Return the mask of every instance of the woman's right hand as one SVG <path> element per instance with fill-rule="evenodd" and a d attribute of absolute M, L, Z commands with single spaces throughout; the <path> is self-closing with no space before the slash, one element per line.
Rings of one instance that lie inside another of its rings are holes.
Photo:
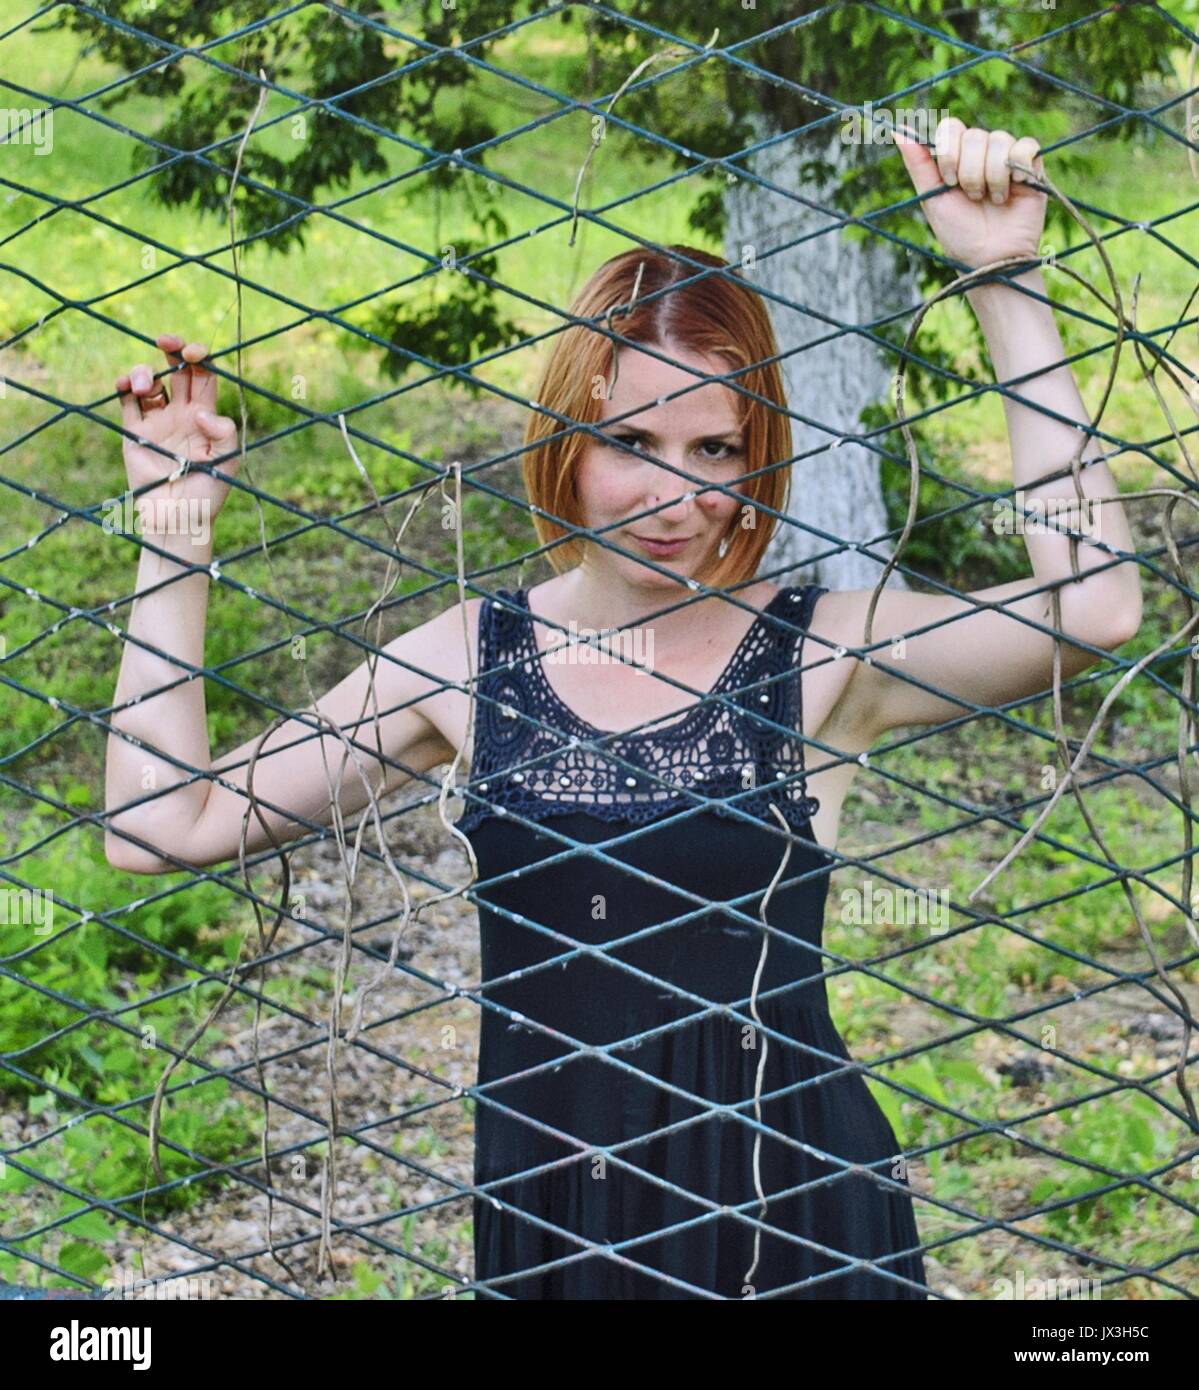
<path fill-rule="evenodd" d="M 228 495 L 229 484 L 220 478 L 234 475 L 240 459 L 228 458 L 210 474 L 190 470 L 163 489 L 150 485 L 165 482 L 184 460 L 207 463 L 237 448 L 237 426 L 231 418 L 216 414 L 217 377 L 202 365 L 208 351 L 204 344 L 186 341 L 176 334 L 162 334 L 156 340 L 171 366 L 183 368 L 155 381 L 150 368 L 141 362 L 116 379 L 126 437 L 122 444 L 129 488 L 138 495 L 139 507 L 167 498 L 172 506 L 186 500 L 190 511 L 198 501 L 209 525 Z M 147 442 L 166 452 L 146 447 Z"/>

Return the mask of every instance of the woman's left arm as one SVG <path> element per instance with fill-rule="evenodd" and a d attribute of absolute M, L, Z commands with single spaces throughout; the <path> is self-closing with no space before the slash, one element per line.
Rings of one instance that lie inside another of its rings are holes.
<path fill-rule="evenodd" d="M 1003 403 L 1012 454 L 1016 509 L 1033 576 L 956 597 L 884 590 L 879 598 L 871 633 L 872 663 L 858 667 L 852 686 L 856 722 L 874 736 L 898 725 L 932 723 L 955 717 L 973 706 L 998 704 L 1046 689 L 1051 682 L 1054 638 L 1021 618 L 1053 628 L 1051 582 L 1067 579 L 1061 587 L 1061 634 L 1109 651 L 1136 635 L 1142 616 L 1138 567 L 1079 539 L 1077 580 L 1071 579 L 1070 537 L 1051 528 L 1056 498 L 1060 525 L 1126 553 L 1134 547 L 1121 502 L 1078 502 L 1072 477 L 1041 481 L 1071 463 L 1090 418 L 1075 383 L 1051 308 L 1013 285 L 1046 294 L 1041 271 L 1033 268 L 1004 284 L 983 285 L 966 293 L 987 342 L 998 383 L 1011 383 Z M 923 193 L 947 183 L 951 188 L 923 202 L 928 221 L 949 256 L 973 268 L 1012 256 L 1037 258 L 1047 197 L 1006 165 L 1008 158 L 1042 173 L 1037 141 L 970 128 L 951 117 L 938 127 L 936 155 L 913 141 L 896 139 L 916 188 Z M 1092 437 L 1081 451 L 1080 482 L 1085 498 L 1115 497 L 1119 489 L 1105 462 L 1085 463 L 1104 452 Z M 872 591 L 852 591 L 825 609 L 821 624 L 862 634 Z M 1100 656 L 1063 641 L 1062 672 L 1064 680 L 1093 664 Z"/>

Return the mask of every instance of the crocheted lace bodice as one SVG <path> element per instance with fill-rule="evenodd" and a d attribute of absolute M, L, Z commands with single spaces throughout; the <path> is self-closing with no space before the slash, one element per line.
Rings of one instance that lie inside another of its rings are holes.
<path fill-rule="evenodd" d="M 820 803 L 806 792 L 800 670 L 805 634 L 822 587 L 783 588 L 756 617 L 711 690 L 679 714 L 629 732 L 604 731 L 582 720 L 558 696 L 545 669 L 546 652 L 538 648 L 526 591 L 500 591 L 480 607 L 476 718 L 471 777 L 464 790 L 466 807 L 457 825 L 466 833 L 491 814 L 536 821 L 558 814 L 582 811 L 604 820 L 641 824 L 692 806 L 742 818 L 747 814 L 777 823 L 770 807 L 776 804 L 793 830 L 808 827 Z"/>

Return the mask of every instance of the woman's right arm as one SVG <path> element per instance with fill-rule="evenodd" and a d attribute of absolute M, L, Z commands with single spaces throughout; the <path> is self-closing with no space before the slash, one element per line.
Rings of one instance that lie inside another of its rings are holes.
<path fill-rule="evenodd" d="M 188 668 L 202 668 L 214 520 L 229 485 L 200 472 L 166 483 L 171 460 L 126 438 L 125 455 L 131 490 L 162 479 L 138 501 L 142 535 L 170 558 L 142 549 L 129 635 L 136 639 L 125 643 L 111 721 L 106 768 L 106 855 L 114 866 L 136 873 L 159 873 L 223 862 L 237 857 L 247 808 L 248 765 L 260 734 L 212 764 L 208 737 L 203 678 L 188 679 Z M 285 842 L 332 818 L 334 800 L 347 817 L 369 804 L 365 779 L 379 798 L 454 754 L 427 712 L 429 702 L 466 668 L 461 609 L 455 607 L 389 643 L 372 671 L 366 661 L 316 702 L 316 709 L 357 744 L 348 760 L 346 746 L 327 724 L 297 716 L 262 740 L 252 775 L 259 812 L 251 814 L 244 834 L 247 854 Z M 155 409 L 153 402 L 161 388 L 141 364 L 117 381 L 126 429 L 182 458 L 209 460 L 236 449 L 234 421 L 215 415 L 215 377 L 200 365 L 206 349 L 169 335 L 158 340 L 172 365 L 188 364 L 170 378 L 173 396 Z M 237 464 L 233 458 L 217 470 L 229 476 Z"/>

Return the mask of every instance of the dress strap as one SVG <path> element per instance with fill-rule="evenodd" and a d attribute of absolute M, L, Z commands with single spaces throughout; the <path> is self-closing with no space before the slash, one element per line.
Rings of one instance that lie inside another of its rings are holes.
<path fill-rule="evenodd" d="M 510 665 L 516 658 L 528 654 L 521 650 L 526 645 L 523 639 L 528 623 L 528 613 L 523 590 L 514 593 L 501 587 L 492 599 L 483 599 L 480 607 L 478 631 L 478 669 L 480 678 L 494 671 L 497 667 Z"/>
<path fill-rule="evenodd" d="M 779 767 L 785 765 L 791 778 L 797 776 L 806 798 L 806 767 L 803 718 L 803 663 L 806 639 L 817 600 L 828 589 L 817 584 L 783 587 L 762 612 L 763 638 L 743 661 L 736 684 L 743 687 L 740 700 L 752 714 L 763 716 L 750 740 L 762 776 L 777 777 Z M 814 798 L 808 798 L 814 811 L 819 804 Z"/>
<path fill-rule="evenodd" d="M 814 584 L 802 587 L 798 623 L 800 631 L 795 648 L 797 729 L 799 734 L 799 763 L 806 774 L 806 745 L 804 737 L 803 684 L 802 678 L 803 660 L 807 637 L 816 603 L 820 596 L 828 591 L 826 587 Z"/>

